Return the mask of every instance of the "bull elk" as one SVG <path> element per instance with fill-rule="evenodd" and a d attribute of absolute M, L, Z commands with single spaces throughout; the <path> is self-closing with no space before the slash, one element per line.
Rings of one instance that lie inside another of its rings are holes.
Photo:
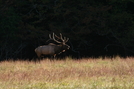
<path fill-rule="evenodd" d="M 50 39 L 48 40 L 52 40 L 56 42 L 57 43 L 59 43 L 59 45 L 53 44 L 55 43 L 50 43 L 47 45 L 40 46 L 35 49 L 35 51 L 37 55 L 39 58 L 43 55 L 50 55 L 54 57 L 59 54 L 66 51 L 66 50 L 70 48 L 70 46 L 65 43 L 68 42 L 69 38 L 64 37 L 63 39 L 61 32 L 60 35 L 60 37 L 56 35 L 53 33 L 52 37 L 50 33 L 49 36 Z M 63 42 L 58 41 L 60 40 Z M 55 39 L 56 36 L 57 39 Z"/>

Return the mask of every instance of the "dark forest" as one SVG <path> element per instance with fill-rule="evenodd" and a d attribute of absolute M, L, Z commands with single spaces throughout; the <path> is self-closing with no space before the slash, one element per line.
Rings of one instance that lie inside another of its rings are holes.
<path fill-rule="evenodd" d="M 70 50 L 69 50 L 56 57 L 63 57 L 70 56 L 75 58 L 90 57 L 113 57 L 118 55 L 122 57 L 134 56 L 134 0 L 0 0 L 0 60 L 15 59 L 29 59 L 37 58 L 34 49 L 39 46 L 48 44 L 47 40 L 49 39 L 49 34 L 52 34 L 53 32 L 58 35 L 61 33 L 65 36 L 69 38 L 68 45 L 70 45 Z"/>

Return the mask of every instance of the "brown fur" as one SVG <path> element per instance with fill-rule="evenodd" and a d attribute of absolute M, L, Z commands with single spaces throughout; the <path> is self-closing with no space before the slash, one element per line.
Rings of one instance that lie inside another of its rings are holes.
<path fill-rule="evenodd" d="M 64 44 L 70 39 L 65 37 L 64 36 L 64 40 L 63 38 L 61 33 L 60 32 L 60 37 L 59 37 L 53 33 L 53 35 L 52 37 L 49 33 L 49 37 L 52 41 L 53 40 L 61 45 L 57 45 L 53 43 L 50 43 L 47 45 L 40 46 L 35 49 L 35 51 L 38 57 L 41 57 L 41 55 L 51 55 L 55 57 L 56 55 L 61 53 L 70 48 L 67 44 Z M 63 41 L 61 42 L 55 39 L 55 37 L 61 40 Z"/>
<path fill-rule="evenodd" d="M 35 49 L 35 51 L 38 57 L 41 57 L 41 55 L 49 55 L 56 56 L 56 55 L 61 53 L 70 48 L 69 47 L 68 45 L 60 45 L 50 44 L 48 45 L 40 46 Z"/>

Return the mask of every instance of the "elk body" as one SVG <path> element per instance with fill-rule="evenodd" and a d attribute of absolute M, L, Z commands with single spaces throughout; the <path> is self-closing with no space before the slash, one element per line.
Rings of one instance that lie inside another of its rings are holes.
<path fill-rule="evenodd" d="M 65 37 L 64 36 L 64 40 L 63 38 L 61 33 L 60 32 L 60 37 L 59 37 L 53 33 L 53 35 L 52 37 L 50 33 L 49 35 L 50 39 L 55 41 L 56 42 L 60 44 L 58 45 L 51 43 L 50 43 L 47 45 L 40 46 L 35 49 L 35 51 L 37 55 L 39 58 L 43 55 L 50 55 L 55 57 L 57 55 L 61 53 L 66 51 L 66 50 L 70 48 L 71 47 L 66 44 L 66 42 L 70 39 Z M 57 40 L 55 38 L 55 37 L 59 39 Z M 59 40 L 63 41 L 62 42 L 58 41 Z"/>

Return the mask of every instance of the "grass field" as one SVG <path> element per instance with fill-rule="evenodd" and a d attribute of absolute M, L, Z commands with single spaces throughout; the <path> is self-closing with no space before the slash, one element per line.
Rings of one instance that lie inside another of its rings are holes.
<path fill-rule="evenodd" d="M 58 60 L 50 61 L 49 59 L 45 59 L 37 63 L 33 62 L 23 61 L 14 61 L 16 62 L 10 61 L 6 61 L 0 62 L 0 89 L 134 89 L 134 58 L 129 58 L 123 59 L 119 57 L 117 57 L 112 60 L 111 60 L 107 58 L 104 60 L 101 58 L 96 59 L 88 58 L 80 60 L 72 60 L 71 58 L 67 58 L 64 60 Z"/>

